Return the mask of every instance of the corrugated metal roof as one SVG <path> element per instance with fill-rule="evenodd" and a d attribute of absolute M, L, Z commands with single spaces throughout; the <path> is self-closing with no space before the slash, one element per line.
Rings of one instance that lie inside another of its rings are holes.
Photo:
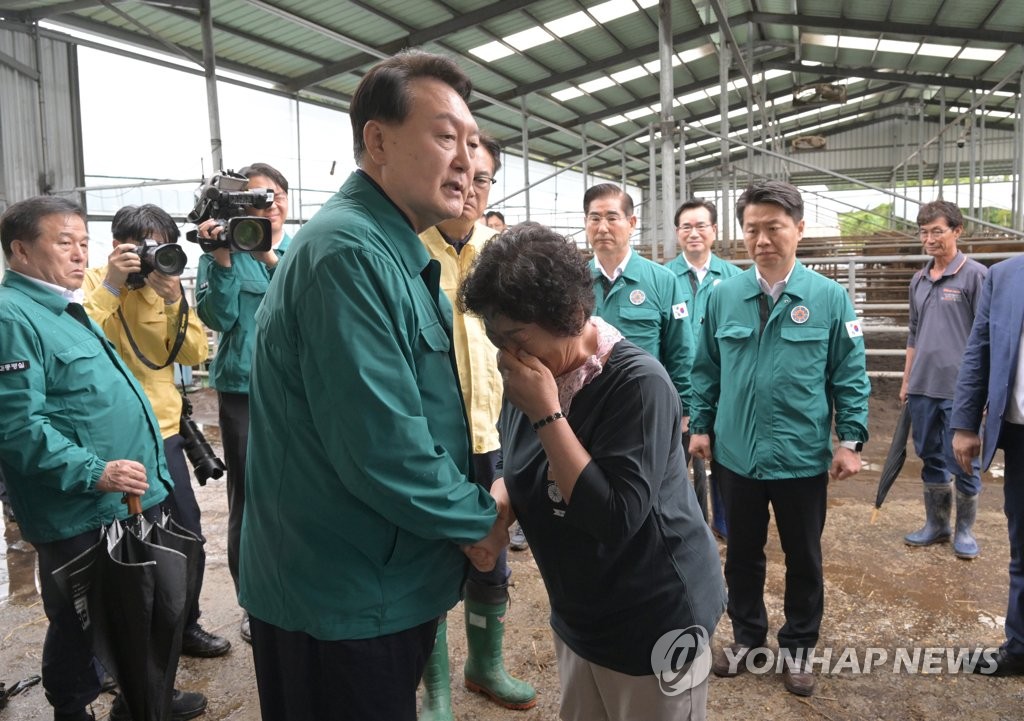
<path fill-rule="evenodd" d="M 410 45 L 460 56 L 480 96 L 472 105 L 482 123 L 515 153 L 521 142 L 520 102 L 526 98 L 531 155 L 556 163 L 578 161 L 585 133 L 592 152 L 646 128 L 659 117 L 644 109 L 659 104 L 658 4 L 649 0 L 352 0 L 326 3 L 320 0 L 218 0 L 211 4 L 218 66 L 274 84 L 279 92 L 345 108 L 363 73 L 380 58 Z M 729 73 L 728 101 L 733 129 L 746 128 L 748 95 L 739 60 L 755 78 L 772 72 L 770 79 L 756 84 L 756 96 L 765 98 L 778 129 L 836 135 L 848 128 L 890 123 L 894 106 L 907 106 L 936 123 L 944 101 L 947 119 L 1002 81 L 1009 94 L 989 97 L 987 111 L 1015 111 L 1024 63 L 1024 4 L 1018 0 L 716 0 L 671 0 L 673 51 L 682 54 L 710 44 L 710 55 L 688 58 L 673 69 L 674 117 L 690 125 L 685 132 L 687 157 L 697 168 L 714 164 L 719 147 L 697 128 L 698 123 L 718 132 L 719 53 L 729 34 L 735 39 Z M 7 0 L 0 24 L 48 21 L 163 52 L 170 48 L 191 59 L 201 56 L 200 0 L 123 1 L 104 5 L 52 0 Z M 817 106 L 795 106 L 791 97 L 798 87 L 848 82 L 846 102 L 819 100 Z M 634 140 L 626 142 L 628 172 L 640 183 L 648 173 L 648 145 Z M 618 178 L 623 150 L 608 146 L 589 166 Z M 1009 130 L 1013 121 L 993 114 L 986 118 L 989 128 Z M 553 93 L 575 89 L 576 96 L 558 100 Z M 652 62 L 653 73 L 636 69 Z"/>

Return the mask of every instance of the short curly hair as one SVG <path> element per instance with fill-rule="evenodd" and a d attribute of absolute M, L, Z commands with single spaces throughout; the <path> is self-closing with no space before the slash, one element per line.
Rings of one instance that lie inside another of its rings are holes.
<path fill-rule="evenodd" d="M 511 227 L 488 242 L 483 248 L 471 271 L 459 288 L 457 302 L 460 311 L 482 317 L 501 315 L 521 323 L 534 323 L 556 336 L 567 337 L 579 335 L 594 309 L 593 277 L 586 261 L 574 243 L 545 226 L 534 222 L 525 222 Z"/>

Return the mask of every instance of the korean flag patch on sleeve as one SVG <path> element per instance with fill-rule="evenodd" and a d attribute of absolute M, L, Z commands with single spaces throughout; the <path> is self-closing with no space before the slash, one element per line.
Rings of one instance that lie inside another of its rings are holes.
<path fill-rule="evenodd" d="M 688 313 L 687 306 L 685 302 L 680 303 L 672 306 L 673 319 L 682 319 L 688 317 Z"/>
<path fill-rule="evenodd" d="M 861 320 L 857 320 L 847 321 L 845 324 L 848 335 L 851 338 L 863 337 L 863 330 Z"/>

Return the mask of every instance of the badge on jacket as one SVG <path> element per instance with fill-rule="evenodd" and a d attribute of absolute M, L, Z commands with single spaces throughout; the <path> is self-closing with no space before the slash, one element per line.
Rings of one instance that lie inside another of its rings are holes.
<path fill-rule="evenodd" d="M 641 290 L 638 289 L 631 292 L 629 296 L 629 299 L 632 304 L 637 306 L 641 305 L 645 302 L 646 298 L 646 294 Z"/>
<path fill-rule="evenodd" d="M 31 363 L 27 360 L 18 360 L 20 361 L 15 361 L 0 363 L 0 373 L 4 373 L 22 371 L 29 369 Z"/>
<path fill-rule="evenodd" d="M 672 306 L 673 319 L 683 319 L 688 317 L 688 313 L 687 306 L 685 302 L 680 303 Z"/>

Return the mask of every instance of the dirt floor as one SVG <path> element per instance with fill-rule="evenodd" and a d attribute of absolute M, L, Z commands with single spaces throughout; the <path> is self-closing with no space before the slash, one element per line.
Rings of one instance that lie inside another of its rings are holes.
<path fill-rule="evenodd" d="M 985 477 L 976 531 L 982 550 L 976 561 L 957 560 L 948 544 L 922 549 L 906 548 L 902 535 L 919 527 L 923 517 L 918 465 L 912 455 L 874 525 L 869 524 L 880 466 L 898 410 L 897 385 L 892 381 L 876 382 L 871 411 L 871 441 L 864 453 L 866 468 L 856 479 L 832 484 L 824 541 L 826 604 L 820 648 L 832 647 L 834 662 L 846 648 L 854 648 L 861 665 L 869 648 L 884 649 L 888 659 L 869 673 L 857 673 L 850 667 L 820 677 L 817 695 L 805 700 L 786 693 L 777 675 L 744 674 L 730 681 L 712 677 L 709 695 L 709 719 L 829 719 L 837 721 L 956 719 L 987 721 L 1024 719 L 1024 680 L 996 679 L 948 672 L 943 661 L 927 673 L 892 672 L 897 649 L 995 646 L 1002 641 L 1007 592 L 1008 552 L 1000 467 Z M 211 702 L 205 718 L 213 720 L 254 721 L 259 718 L 250 650 L 238 635 L 239 610 L 234 599 L 225 553 L 226 503 L 223 481 L 212 481 L 197 493 L 203 508 L 208 557 L 202 601 L 204 626 L 231 639 L 234 649 L 222 659 L 181 659 L 178 686 L 206 693 Z M 538 706 L 527 712 L 504 711 L 462 687 L 461 670 L 466 648 L 460 606 L 452 611 L 450 627 L 454 707 L 459 721 L 556 719 L 559 693 L 546 596 L 530 552 L 510 555 L 514 583 L 506 644 L 508 669 L 538 687 Z M 9 685 L 39 671 L 41 646 L 46 625 L 34 581 L 34 552 L 19 538 L 16 526 L 8 525 L 0 552 L 0 679 Z M 777 537 L 769 540 L 767 597 L 773 636 L 781 620 L 784 569 Z M 11 721 L 52 718 L 41 688 L 37 686 L 12 699 L 0 718 Z M 199 419 L 211 424 L 217 419 L 211 394 L 202 393 L 196 404 Z M 111 697 L 105 695 L 93 706 L 98 720 L 106 717 Z M 716 633 L 716 645 L 732 640 L 727 618 Z M 212 443 L 217 439 L 216 426 L 205 427 Z"/>

